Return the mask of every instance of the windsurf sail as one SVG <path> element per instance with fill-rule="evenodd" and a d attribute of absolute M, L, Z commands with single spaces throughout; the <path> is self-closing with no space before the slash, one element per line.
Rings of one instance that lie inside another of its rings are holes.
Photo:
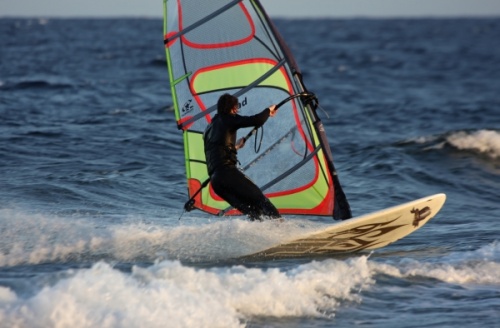
<path fill-rule="evenodd" d="M 191 201 L 185 205 L 187 209 L 196 208 L 215 215 L 241 215 L 214 192 L 209 181 L 204 151 L 203 132 L 216 113 L 217 100 L 223 93 L 229 93 L 239 98 L 240 115 L 254 115 L 270 105 L 282 102 L 278 113 L 260 129 L 259 147 L 251 147 L 251 140 L 247 141 L 247 146 L 237 153 L 243 172 L 254 181 L 282 214 L 331 216 L 335 219 L 346 219 L 351 217 L 351 212 L 337 175 L 323 125 L 316 112 L 318 101 L 304 86 L 299 68 L 288 48 L 258 0 L 164 0 L 164 41 L 173 102 L 177 124 L 183 135 L 188 194 Z M 238 131 L 241 136 L 250 135 L 255 131 L 250 128 Z"/>

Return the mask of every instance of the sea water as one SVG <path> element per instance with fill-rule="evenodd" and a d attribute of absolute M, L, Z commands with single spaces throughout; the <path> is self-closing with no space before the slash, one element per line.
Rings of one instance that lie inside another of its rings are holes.
<path fill-rule="evenodd" d="M 334 223 L 330 218 L 289 218 L 282 224 L 249 222 L 241 218 L 217 218 L 199 212 L 181 213 L 187 197 L 181 133 L 176 129 L 165 61 L 161 19 L 3 19 L 0 23 L 0 327 L 500 327 L 500 94 L 500 19 L 275 20 L 278 28 L 294 53 L 308 88 L 316 94 L 329 117 L 320 112 L 330 141 L 338 174 L 355 216 L 436 193 L 447 193 L 447 202 L 435 218 L 413 234 L 385 248 L 371 252 L 326 258 L 242 262 L 234 259 Z"/>

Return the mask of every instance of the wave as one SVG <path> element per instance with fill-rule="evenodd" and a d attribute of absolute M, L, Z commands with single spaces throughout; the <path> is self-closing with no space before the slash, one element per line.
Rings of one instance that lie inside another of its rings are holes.
<path fill-rule="evenodd" d="M 399 262 L 391 264 L 378 263 L 372 262 L 372 269 L 380 274 L 386 274 L 398 278 L 407 278 L 418 277 L 435 279 L 447 283 L 467 286 L 468 285 L 495 285 L 500 286 L 500 259 L 500 243 L 496 241 L 490 244 L 485 245 L 474 251 L 462 252 L 455 252 L 438 259 L 438 262 L 428 262 L 420 261 L 404 258 Z"/>
<path fill-rule="evenodd" d="M 30 81 L 24 81 L 12 84 L 6 83 L 0 86 L 1 89 L 11 91 L 29 89 L 62 89 L 73 88 L 73 85 L 65 83 L 56 83 L 43 80 L 34 80 Z"/>
<path fill-rule="evenodd" d="M 201 224 L 184 217 L 187 225 L 167 227 L 154 222 L 133 224 L 116 220 L 103 224 L 88 218 L 62 218 L 26 213 L 14 210 L 0 210 L 0 229 L 3 237 L 0 241 L 0 267 L 68 262 L 76 260 L 81 264 L 91 262 L 90 268 L 66 269 L 54 274 L 41 274 L 32 278 L 30 294 L 12 288 L 0 286 L 0 322 L 8 326 L 56 326 L 62 322 L 75 327 L 105 326 L 110 327 L 160 327 L 169 326 L 178 327 L 207 326 L 238 327 L 255 317 L 331 317 L 342 303 L 360 301 L 359 292 L 373 283 L 366 256 L 341 261 L 331 260 L 300 265 L 286 270 L 249 268 L 238 265 L 207 268 L 194 268 L 176 259 L 201 259 L 237 256 L 275 243 L 313 228 L 296 224 L 276 226 L 272 221 L 259 224 L 238 220 Z M 129 270 L 120 270 L 111 263 L 128 260 L 138 263 L 152 262 L 142 266 L 135 265 Z"/>
<path fill-rule="evenodd" d="M 289 238 L 295 238 L 318 227 L 319 223 L 289 222 L 282 224 L 267 222 L 257 224 L 240 220 L 221 221 L 200 224 L 195 217 L 185 217 L 182 225 L 169 226 L 153 221 L 137 223 L 141 218 L 65 218 L 0 209 L 0 266 L 4 267 L 67 262 L 87 263 L 90 267 L 61 270 L 56 273 L 35 275 L 30 281 L 32 288 L 28 294 L 21 288 L 0 286 L 0 322 L 9 326 L 56 326 L 62 322 L 75 327 L 104 326 L 111 327 L 216 326 L 243 327 L 257 318 L 316 317 L 333 317 L 342 306 L 362 302 L 373 289 L 382 290 L 390 298 L 398 280 L 404 280 L 407 287 L 406 295 L 412 294 L 422 281 L 435 280 L 453 289 L 458 285 L 469 289 L 500 286 L 500 242 L 494 242 L 472 251 L 455 252 L 424 260 L 417 260 L 404 256 L 387 261 L 363 255 L 356 255 L 346 259 L 325 259 L 297 265 L 266 268 L 248 267 L 226 262 L 207 268 L 203 262 L 200 268 L 179 260 L 211 260 L 237 256 L 258 250 Z M 143 263 L 125 270 L 111 263 L 124 262 Z M 447 287 L 436 287 L 433 281 L 433 289 L 438 293 Z"/>
<path fill-rule="evenodd" d="M 474 251 L 450 254 L 431 261 L 418 261 L 406 258 L 388 263 L 379 263 L 365 255 L 342 260 L 330 259 L 302 264 L 288 268 L 255 268 L 238 265 L 208 268 L 196 268 L 185 265 L 176 260 L 160 260 L 146 267 L 134 266 L 129 272 L 125 272 L 108 263 L 100 261 L 85 269 L 73 269 L 54 275 L 41 275 L 40 287 L 31 295 L 24 295 L 6 287 L 0 287 L 0 322 L 8 325 L 23 326 L 55 326 L 63 322 L 74 327 L 104 326 L 111 327 L 162 327 L 166 325 L 178 327 L 207 326 L 230 327 L 244 327 L 247 323 L 259 318 L 314 317 L 333 317 L 341 307 L 354 303 L 362 303 L 366 293 L 374 289 L 385 290 L 388 297 L 392 297 L 396 279 L 404 279 L 407 283 L 410 295 L 421 288 L 415 279 L 420 277 L 424 280 L 434 279 L 447 284 L 463 286 L 470 289 L 477 285 L 500 285 L 500 277 L 496 274 L 500 269 L 500 244 L 496 242 Z M 385 283 L 382 274 L 392 279 Z M 442 288 L 432 287 L 438 294 Z"/>
<path fill-rule="evenodd" d="M 423 145 L 425 150 L 450 148 L 458 151 L 464 151 L 486 157 L 492 159 L 496 159 L 500 158 L 500 131 L 488 129 L 483 129 L 481 130 L 466 130 L 454 131 L 439 135 L 424 136 L 404 141 L 400 144 L 416 144 Z"/>
<path fill-rule="evenodd" d="M 78 260 L 87 263 L 103 260 L 110 261 L 152 263 L 165 260 L 179 260 L 184 263 L 235 263 L 230 260 L 256 252 L 280 243 L 302 237 L 313 231 L 324 227 L 325 223 L 296 219 L 280 223 L 268 221 L 257 224 L 244 220 L 237 219 L 203 223 L 199 223 L 199 218 L 183 218 L 184 225 L 168 226 L 162 223 L 151 220 L 147 222 L 140 218 L 67 218 L 37 214 L 28 214 L 14 209 L 2 209 L 0 213 L 0 229 L 2 236 L 0 243 L 0 267 L 6 267 L 22 265 L 36 265 L 46 263 L 64 263 Z M 419 274 L 430 276 L 429 272 L 435 271 L 464 269 L 464 273 L 469 270 L 475 270 L 478 274 L 470 279 L 479 283 L 491 282 L 500 285 L 500 276 L 487 276 L 487 270 L 476 270 L 480 267 L 497 267 L 492 272 L 500 272 L 500 243 L 496 242 L 478 250 L 467 252 L 457 252 L 440 258 L 440 264 L 414 261 L 399 263 L 397 276 L 405 276 Z M 448 273 L 441 276 L 436 272 L 435 278 L 458 283 L 465 281 L 463 276 L 454 278 Z M 383 272 L 391 273 L 392 268 L 388 270 Z"/>
<path fill-rule="evenodd" d="M 255 317 L 331 317 L 342 302 L 359 302 L 359 292 L 373 283 L 367 263 L 367 256 L 345 261 L 328 260 L 323 262 L 304 264 L 286 272 L 275 268 L 262 270 L 237 266 L 226 268 L 198 269 L 184 266 L 178 261 L 163 261 L 146 268 L 134 267 L 131 273 L 124 273 L 103 262 L 95 264 L 90 268 L 68 272 L 66 277 L 41 289 L 38 293 L 30 297 L 19 296 L 8 288 L 0 287 L 0 321 L 4 324 L 18 326 L 56 326 L 64 321 L 68 326 L 81 327 L 103 326 L 110 327 L 165 327 L 243 327 L 248 320 Z"/>
<path fill-rule="evenodd" d="M 190 224 L 190 217 L 183 217 L 185 225 L 167 226 L 162 222 L 145 221 L 141 218 L 116 219 L 63 217 L 34 214 L 28 214 L 17 210 L 5 209 L 0 211 L 0 229 L 2 236 L 0 243 L 0 266 L 35 265 L 45 263 L 65 263 L 74 261 L 93 262 L 100 260 L 128 262 L 139 261 L 152 263 L 156 260 L 173 259 L 189 262 L 204 262 L 226 260 L 257 252 L 282 242 L 300 237 L 325 225 L 304 220 L 292 220 L 279 224 L 270 221 L 257 224 L 244 220 L 236 219 L 199 224 L 198 219 L 193 219 Z M 169 218 L 170 222 L 177 222 Z"/>
<path fill-rule="evenodd" d="M 481 130 L 472 132 L 462 131 L 456 132 L 447 136 L 446 140 L 447 144 L 459 150 L 465 150 L 470 151 L 484 155 L 494 159 L 500 158 L 500 132 L 492 130 Z"/>
<path fill-rule="evenodd" d="M 41 75 L 34 75 L 29 77 L 21 78 L 14 78 L 10 80 L 6 80 L 0 81 L 0 90 L 6 90 L 11 91 L 33 89 L 41 89 L 54 90 L 74 88 L 78 86 L 78 82 L 77 82 L 70 78 L 65 76 L 39 74 Z"/>

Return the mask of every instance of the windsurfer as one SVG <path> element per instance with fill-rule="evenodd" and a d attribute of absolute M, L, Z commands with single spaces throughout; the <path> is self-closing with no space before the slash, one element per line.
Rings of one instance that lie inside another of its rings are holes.
<path fill-rule="evenodd" d="M 261 220 L 267 217 L 273 219 L 281 218 L 279 212 L 276 208 L 257 186 L 237 168 L 237 150 L 243 147 L 246 139 L 241 138 L 236 141 L 237 130 L 244 127 L 261 126 L 271 117 L 275 115 L 277 110 L 276 105 L 272 105 L 258 114 L 251 116 L 243 116 L 238 114 L 238 98 L 226 93 L 219 98 L 217 105 L 217 113 L 207 127 L 204 133 L 204 146 L 210 180 L 215 193 L 252 220 Z"/>

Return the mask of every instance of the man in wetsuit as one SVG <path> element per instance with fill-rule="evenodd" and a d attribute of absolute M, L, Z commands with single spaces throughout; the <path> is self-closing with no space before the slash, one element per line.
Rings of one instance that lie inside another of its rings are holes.
<path fill-rule="evenodd" d="M 260 113 L 252 116 L 244 116 L 238 115 L 238 99 L 230 94 L 224 94 L 219 99 L 217 105 L 217 113 L 204 132 L 204 144 L 209 176 L 215 193 L 225 200 L 232 206 L 244 214 L 248 215 L 251 220 L 262 220 L 264 216 L 273 219 L 280 218 L 280 214 L 276 208 L 255 184 L 237 168 L 237 150 L 244 146 L 245 141 L 242 137 L 236 143 L 236 136 L 238 128 L 261 126 L 266 122 L 269 116 L 273 117 L 277 111 L 274 104 Z"/>

